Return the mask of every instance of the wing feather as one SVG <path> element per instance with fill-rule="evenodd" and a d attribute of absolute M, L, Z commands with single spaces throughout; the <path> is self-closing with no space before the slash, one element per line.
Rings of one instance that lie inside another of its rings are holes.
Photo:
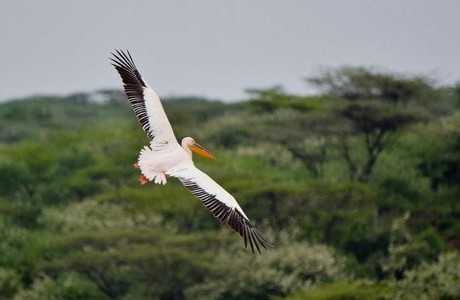
<path fill-rule="evenodd" d="M 250 221 L 232 195 L 231 195 L 224 189 L 207 175 L 198 169 L 193 164 L 185 168 L 183 168 L 176 172 L 169 174 L 178 178 L 204 205 L 217 219 L 226 224 L 243 237 L 244 243 L 246 248 L 250 246 L 252 252 L 256 251 L 260 253 L 262 248 L 267 248 L 272 246 L 254 226 Z"/>
<path fill-rule="evenodd" d="M 112 54 L 113 57 L 110 60 L 122 79 L 125 93 L 139 122 L 149 138 L 151 139 L 153 144 L 163 145 L 176 140 L 171 126 L 162 106 L 160 99 L 154 90 L 146 84 L 136 66 L 129 51 L 115 50 Z"/>

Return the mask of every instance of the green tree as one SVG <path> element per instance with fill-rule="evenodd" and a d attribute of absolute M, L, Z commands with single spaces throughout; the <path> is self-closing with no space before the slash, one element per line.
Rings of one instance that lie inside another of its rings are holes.
<path fill-rule="evenodd" d="M 339 113 L 350 121 L 357 134 L 361 135 L 364 141 L 365 151 L 365 158 L 361 168 L 357 167 L 358 163 L 348 154 L 342 156 L 346 158 L 350 173 L 350 178 L 355 178 L 354 172 L 358 172 L 357 179 L 363 182 L 368 182 L 375 166 L 382 153 L 392 147 L 395 143 L 401 130 L 411 125 L 426 119 L 423 111 L 397 107 L 385 103 L 381 103 L 370 100 L 366 101 L 361 100 L 346 105 Z M 342 151 L 349 151 L 349 147 L 346 139 L 347 135 L 344 135 Z"/>
<path fill-rule="evenodd" d="M 432 145 L 432 146 L 421 151 L 421 160 L 418 165 L 418 169 L 422 172 L 423 175 L 429 178 L 431 187 L 434 191 L 438 191 L 439 187 L 443 185 L 453 187 L 457 186 L 460 181 L 460 114 L 456 114 L 450 118 L 446 119 L 435 128 L 432 129 L 428 136 L 427 144 Z"/>
<path fill-rule="evenodd" d="M 317 76 L 307 78 L 307 82 L 318 88 L 325 93 L 331 94 L 337 97 L 349 100 L 375 99 L 388 102 L 395 104 L 407 104 L 411 102 L 425 103 L 436 100 L 439 96 L 439 92 L 434 86 L 434 80 L 424 76 L 412 76 L 380 71 L 374 68 L 356 67 L 345 66 L 336 69 L 330 68 L 322 69 Z"/>

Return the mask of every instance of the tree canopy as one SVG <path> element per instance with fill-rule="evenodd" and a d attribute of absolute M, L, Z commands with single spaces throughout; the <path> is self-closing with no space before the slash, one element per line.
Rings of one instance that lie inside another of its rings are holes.
<path fill-rule="evenodd" d="M 395 74 L 368 68 L 346 67 L 328 70 L 308 80 L 321 90 L 317 95 L 293 95 L 278 87 L 251 91 L 244 102 L 228 103 L 194 97 L 164 99 L 164 105 L 177 137 L 192 136 L 216 152 L 217 160 L 211 162 L 196 158 L 194 163 L 234 195 L 253 222 L 266 233 L 276 246 L 256 257 L 245 249 L 239 237 L 216 221 L 179 182 L 170 179 L 166 186 L 138 184 L 138 170 L 131 168 L 139 150 L 148 143 L 120 90 L 103 90 L 94 94 L 80 93 L 66 97 L 36 97 L 0 104 L 0 268 L 0 298 L 11 299 L 395 299 L 454 299 L 459 298 L 460 250 L 459 127 L 458 86 L 440 86 L 424 76 Z"/>

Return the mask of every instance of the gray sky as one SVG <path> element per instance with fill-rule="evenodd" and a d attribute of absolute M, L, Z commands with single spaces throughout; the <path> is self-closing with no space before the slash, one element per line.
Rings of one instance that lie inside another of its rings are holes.
<path fill-rule="evenodd" d="M 316 1 L 302 0 L 215 0 L 121 1 L 117 0 L 81 1 L 43 0 L 39 1 L 13 0 L 2 0 L 0 4 L 0 64 L 1 68 L 0 101 L 34 94 L 67 94 L 79 91 L 91 91 L 103 88 L 120 88 L 120 80 L 108 62 L 109 52 L 115 48 L 129 49 L 146 81 L 158 91 L 160 96 L 175 95 L 201 95 L 229 100 L 242 99 L 246 88 L 261 88 L 282 84 L 289 92 L 308 93 L 309 89 L 301 79 L 312 74 L 321 66 L 360 65 L 381 67 L 385 70 L 433 75 L 443 83 L 451 83 L 460 80 L 460 0 L 320 0 Z"/>

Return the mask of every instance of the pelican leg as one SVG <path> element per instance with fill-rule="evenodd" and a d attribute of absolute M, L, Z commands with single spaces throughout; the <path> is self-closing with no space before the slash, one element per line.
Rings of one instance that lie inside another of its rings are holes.
<path fill-rule="evenodd" d="M 142 175 L 139 177 L 140 184 L 143 185 L 149 182 L 149 180 L 146 176 Z"/>

